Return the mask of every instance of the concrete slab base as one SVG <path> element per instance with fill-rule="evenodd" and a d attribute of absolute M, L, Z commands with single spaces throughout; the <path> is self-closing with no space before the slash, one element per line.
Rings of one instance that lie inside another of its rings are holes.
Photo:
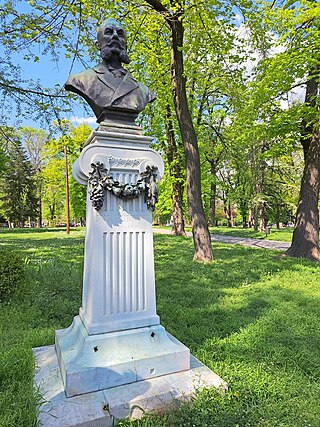
<path fill-rule="evenodd" d="M 196 390 L 206 387 L 214 387 L 225 391 L 229 386 L 220 377 L 191 355 L 190 362 L 190 370 L 170 374 L 129 384 L 72 397 L 66 397 L 54 345 L 32 349 L 36 360 L 35 386 L 42 396 L 43 403 L 39 409 L 38 420 L 43 427 L 105 427 L 112 426 L 114 419 L 133 418 L 141 418 L 143 414 L 148 412 L 166 410 L 180 400 L 187 400 L 193 397 Z"/>

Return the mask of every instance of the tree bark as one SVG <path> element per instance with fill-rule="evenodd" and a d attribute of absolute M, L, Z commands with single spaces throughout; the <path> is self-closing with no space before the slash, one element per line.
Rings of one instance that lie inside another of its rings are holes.
<path fill-rule="evenodd" d="M 209 161 L 210 165 L 210 173 L 211 177 L 210 190 L 209 211 L 209 225 L 214 228 L 216 221 L 216 197 L 217 189 L 216 180 L 217 168 L 217 164 L 216 160 L 212 158 L 210 160 L 207 156 L 207 160 Z"/>
<path fill-rule="evenodd" d="M 232 212 L 232 207 L 230 201 L 229 201 L 225 208 L 225 212 L 227 217 L 228 225 L 229 228 L 232 228 L 234 225 L 233 217 Z"/>
<path fill-rule="evenodd" d="M 171 67 L 170 67 L 175 109 L 183 142 L 186 161 L 186 181 L 187 199 L 191 221 L 195 252 L 194 255 L 194 260 L 201 261 L 212 261 L 213 255 L 210 236 L 203 208 L 201 196 L 200 159 L 197 138 L 193 125 L 191 115 L 188 106 L 188 102 L 186 92 L 186 81 L 184 73 L 183 60 L 183 25 L 181 15 L 172 17 L 167 21 L 171 29 Z"/>
<path fill-rule="evenodd" d="M 183 2 L 176 1 L 175 6 L 179 10 L 173 15 L 160 0 L 145 0 L 152 8 L 163 15 L 171 31 L 171 57 L 170 72 L 175 110 L 183 142 L 186 161 L 186 184 L 188 207 L 191 221 L 194 245 L 194 260 L 201 261 L 212 261 L 213 255 L 210 236 L 203 208 L 201 196 L 200 162 L 197 138 L 193 125 L 188 103 L 186 91 L 186 79 L 184 73 L 183 50 Z"/>
<path fill-rule="evenodd" d="M 286 254 L 290 256 L 309 259 L 313 261 L 320 261 L 319 234 L 319 211 L 318 206 L 319 200 L 320 178 L 320 130 L 319 123 L 313 133 L 311 143 L 308 152 L 302 179 L 294 229 L 292 241 L 291 245 Z"/>
<path fill-rule="evenodd" d="M 175 138 L 172 118 L 170 106 L 168 105 L 166 110 L 166 133 L 168 145 L 167 153 L 167 157 L 170 174 L 173 178 L 172 189 L 172 229 L 171 234 L 176 235 L 186 235 L 184 227 L 183 210 L 183 187 L 181 164 Z"/>
<path fill-rule="evenodd" d="M 216 183 L 211 182 L 210 187 L 210 193 L 209 212 L 209 225 L 212 227 L 214 227 L 216 222 L 216 196 L 217 188 Z"/>
<path fill-rule="evenodd" d="M 291 246 L 287 251 L 285 255 L 301 258 L 305 258 L 314 261 L 320 261 L 319 234 L 319 212 L 318 205 L 319 201 L 320 179 L 320 134 L 319 111 L 317 112 L 315 121 L 311 122 L 308 118 L 303 120 L 301 124 L 301 141 L 304 153 L 305 165 L 301 184 L 295 224 Z M 319 84 L 319 79 L 318 75 L 320 66 L 311 72 L 311 77 L 307 83 L 305 103 L 311 107 L 316 108 L 316 100 Z"/>
<path fill-rule="evenodd" d="M 185 236 L 186 234 L 184 227 L 184 222 L 182 206 L 183 194 L 183 188 L 179 182 L 177 182 L 172 184 L 172 189 L 173 193 L 172 198 L 172 226 L 171 235 L 181 235 Z"/>
<path fill-rule="evenodd" d="M 259 207 L 255 206 L 253 212 L 253 217 L 254 227 L 254 231 L 258 231 L 258 208 Z"/>
<path fill-rule="evenodd" d="M 259 211 L 260 222 L 259 227 L 260 232 L 266 231 L 265 230 L 267 224 L 265 214 L 265 205 L 263 202 L 260 206 Z"/>

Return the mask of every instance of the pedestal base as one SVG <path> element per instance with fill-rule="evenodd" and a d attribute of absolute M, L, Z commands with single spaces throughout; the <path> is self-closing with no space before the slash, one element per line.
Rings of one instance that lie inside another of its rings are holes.
<path fill-rule="evenodd" d="M 36 361 L 35 386 L 42 396 L 43 403 L 38 412 L 38 420 L 43 427 L 111 427 L 115 418 L 141 418 L 144 412 L 168 410 L 180 400 L 192 399 L 196 390 L 206 387 L 214 387 L 225 391 L 228 386 L 222 379 L 192 356 L 190 360 L 190 370 L 171 374 L 109 389 L 68 398 L 66 397 L 54 346 L 36 348 L 33 351 Z"/>
<path fill-rule="evenodd" d="M 64 330 L 56 331 L 56 350 L 67 397 L 73 396 L 114 387 L 189 369 L 190 365 L 190 353 L 189 349 L 172 336 L 160 325 L 95 335 L 89 335 L 79 316 L 76 316 L 71 326 Z"/>

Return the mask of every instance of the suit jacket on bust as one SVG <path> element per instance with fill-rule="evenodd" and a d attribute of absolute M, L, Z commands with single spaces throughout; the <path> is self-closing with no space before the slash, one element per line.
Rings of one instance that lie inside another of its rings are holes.
<path fill-rule="evenodd" d="M 136 81 L 128 71 L 122 69 L 121 77 L 116 78 L 106 63 L 100 63 L 99 65 L 74 75 L 70 75 L 65 85 L 65 89 L 78 94 L 86 100 L 95 114 L 99 123 L 102 119 L 102 114 L 104 110 L 120 111 L 137 114 L 143 110 L 147 104 L 155 99 L 155 94 L 146 86 Z"/>

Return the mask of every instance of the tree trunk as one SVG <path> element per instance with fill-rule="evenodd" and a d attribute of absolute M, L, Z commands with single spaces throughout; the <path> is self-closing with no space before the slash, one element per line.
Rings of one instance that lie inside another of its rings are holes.
<path fill-rule="evenodd" d="M 278 203 L 277 202 L 276 209 L 276 228 L 279 229 L 280 229 L 280 207 Z"/>
<path fill-rule="evenodd" d="M 234 223 L 233 224 L 233 219 L 231 203 L 229 201 L 228 204 L 226 208 L 226 214 L 228 223 L 228 227 L 231 228 L 233 227 Z"/>
<path fill-rule="evenodd" d="M 320 182 L 320 130 L 318 124 L 312 136 L 312 140 L 308 152 L 302 179 L 298 204 L 295 224 L 291 246 L 285 253 L 290 256 L 309 259 L 313 261 L 320 261 L 319 234 L 319 211 L 318 207 Z"/>
<path fill-rule="evenodd" d="M 216 198 L 217 186 L 215 181 L 216 175 L 216 165 L 213 159 L 210 162 L 210 168 L 211 178 L 215 180 L 211 182 L 210 187 L 210 191 L 209 212 L 209 225 L 213 227 L 215 226 L 216 210 Z"/>
<path fill-rule="evenodd" d="M 170 67 L 175 109 L 180 129 L 186 160 L 186 182 L 187 198 L 192 228 L 195 252 L 194 255 L 194 260 L 203 261 L 212 261 L 213 255 L 210 236 L 203 208 L 201 196 L 200 159 L 197 138 L 193 125 L 191 115 L 188 106 L 186 91 L 186 80 L 184 75 L 183 60 L 183 26 L 181 16 L 171 17 L 168 21 L 171 28 L 172 37 L 171 42 L 171 67 Z"/>
<path fill-rule="evenodd" d="M 265 230 L 266 226 L 265 209 L 265 205 L 264 203 L 260 205 L 259 213 L 260 221 L 259 228 L 260 232 L 263 232 Z"/>
<path fill-rule="evenodd" d="M 38 190 L 39 191 L 38 198 L 38 214 L 37 223 L 37 227 L 40 228 L 42 227 L 42 184 L 40 183 Z"/>
<path fill-rule="evenodd" d="M 252 209 L 250 207 L 248 217 L 248 227 L 250 228 L 252 227 L 253 217 L 252 213 Z"/>
<path fill-rule="evenodd" d="M 184 222 L 182 206 L 183 193 L 183 189 L 180 183 L 178 182 L 172 184 L 173 195 L 172 198 L 172 226 L 171 235 L 181 235 L 185 236 L 186 235 L 184 227 Z"/>
<path fill-rule="evenodd" d="M 253 213 L 254 231 L 258 231 L 258 209 L 255 205 Z"/>
<path fill-rule="evenodd" d="M 166 110 L 166 134 L 168 145 L 167 153 L 167 157 L 170 174 L 173 178 L 172 189 L 172 229 L 171 234 L 176 235 L 186 235 L 184 227 L 183 212 L 183 186 L 181 164 L 179 160 L 179 154 L 177 148 L 174 132 L 171 111 L 169 104 Z"/>
<path fill-rule="evenodd" d="M 214 227 L 216 222 L 216 189 L 217 187 L 215 183 L 211 183 L 210 194 L 209 214 L 209 225 L 212 227 Z"/>
<path fill-rule="evenodd" d="M 49 205 L 50 215 L 50 221 L 53 222 L 55 214 L 55 204 L 51 205 Z"/>
<path fill-rule="evenodd" d="M 319 234 L 319 212 L 318 205 L 319 201 L 320 179 L 320 134 L 319 111 L 318 111 L 314 122 L 310 122 L 309 118 L 303 119 L 301 126 L 301 142 L 303 147 L 305 163 L 301 184 L 295 224 L 291 246 L 285 254 L 294 257 L 305 258 L 314 261 L 320 261 Z M 316 109 L 316 98 L 318 93 L 319 79 L 318 74 L 320 66 L 318 65 L 310 74 L 311 78 L 307 81 L 305 104 Z"/>

